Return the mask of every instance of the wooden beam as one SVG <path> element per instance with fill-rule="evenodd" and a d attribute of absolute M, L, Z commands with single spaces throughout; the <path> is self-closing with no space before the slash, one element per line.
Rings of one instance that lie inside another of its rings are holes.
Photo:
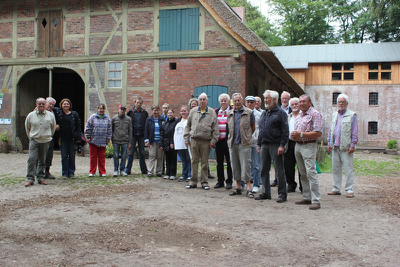
<path fill-rule="evenodd" d="M 219 25 L 233 37 L 242 45 L 249 51 L 255 51 L 255 48 L 253 47 L 238 34 L 231 29 L 230 27 L 219 15 L 208 3 L 207 1 L 203 0 L 198 0 L 211 15 Z"/>

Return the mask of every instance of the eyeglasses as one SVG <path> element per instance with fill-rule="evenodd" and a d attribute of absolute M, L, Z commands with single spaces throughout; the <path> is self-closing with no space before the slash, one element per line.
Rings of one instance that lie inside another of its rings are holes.
<path fill-rule="evenodd" d="M 310 101 L 307 100 L 303 100 L 299 101 L 299 103 L 305 103 Z"/>
<path fill-rule="evenodd" d="M 338 104 L 345 104 L 347 102 L 345 101 L 337 101 Z"/>
<path fill-rule="evenodd" d="M 45 103 L 37 103 L 37 105 L 45 105 Z"/>

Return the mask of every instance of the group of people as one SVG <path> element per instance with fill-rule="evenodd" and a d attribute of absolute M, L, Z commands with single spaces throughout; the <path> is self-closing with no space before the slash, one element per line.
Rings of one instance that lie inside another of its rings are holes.
<path fill-rule="evenodd" d="M 209 172 L 208 160 L 211 148 L 215 149 L 218 181 L 213 188 L 233 189 L 233 179 L 237 186 L 228 194 L 232 196 L 245 194 L 250 198 L 257 200 L 271 199 L 271 187 L 278 186 L 278 203 L 286 202 L 288 193 L 295 192 L 298 185 L 302 193 L 303 199 L 294 203 L 298 205 L 309 205 L 309 209 L 314 210 L 321 208 L 318 178 L 316 167 L 317 140 L 322 134 L 323 123 L 321 113 L 314 109 L 311 98 L 307 95 L 291 98 L 289 93 L 284 91 L 281 95 L 281 106 L 278 105 L 279 93 L 267 89 L 264 93 L 265 110 L 261 110 L 261 98 L 252 96 L 243 97 L 240 93 L 234 93 L 231 100 L 230 96 L 224 93 L 219 96 L 220 107 L 216 109 L 209 107 L 207 94 L 203 93 L 196 99 L 191 99 L 188 104 L 180 107 L 180 118 L 175 117 L 175 111 L 166 103 L 162 105 L 162 109 L 157 105 L 151 106 L 152 116 L 142 107 L 143 99 L 138 97 L 133 108 L 128 111 L 124 105 L 119 105 L 117 114 L 110 119 L 105 113 L 105 104 L 99 104 L 96 112 L 87 121 L 84 133 L 89 144 L 90 158 L 89 176 L 94 176 L 98 166 L 99 176 L 106 176 L 105 163 L 105 151 L 107 145 L 111 140 L 114 148 L 114 176 L 131 174 L 134 156 L 137 145 L 141 173 L 151 177 L 155 175 L 171 180 L 187 181 L 186 189 L 197 188 L 198 184 L 205 190 L 211 189 L 208 182 Z M 80 120 L 78 114 L 72 110 L 72 103 L 67 99 L 62 100 L 59 108 L 54 108 L 55 100 L 49 97 L 36 99 L 37 108 L 28 115 L 25 123 L 27 134 L 30 139 L 28 166 L 26 187 L 32 185 L 36 174 L 39 184 L 46 184 L 45 178 L 55 178 L 50 173 L 53 145 L 53 136 L 56 130 L 60 133 L 62 162 L 62 175 L 64 179 L 74 177 L 75 167 L 75 145 L 82 137 L 80 130 Z M 348 198 L 354 197 L 353 184 L 353 155 L 358 139 L 357 117 L 355 113 L 347 108 L 349 101 L 348 95 L 340 94 L 337 99 L 338 111 L 333 114 L 328 139 L 328 151 L 333 153 L 333 169 L 334 183 L 333 190 L 327 195 L 341 195 L 342 167 L 344 167 L 346 178 L 345 191 Z M 177 178 L 177 154 L 182 162 L 182 175 Z M 270 184 L 270 173 L 272 163 L 275 170 L 275 179 Z M 146 166 L 144 146 L 149 147 L 149 160 Z M 295 181 L 295 169 L 297 163 L 300 184 Z M 197 173 L 199 163 L 201 172 Z"/>

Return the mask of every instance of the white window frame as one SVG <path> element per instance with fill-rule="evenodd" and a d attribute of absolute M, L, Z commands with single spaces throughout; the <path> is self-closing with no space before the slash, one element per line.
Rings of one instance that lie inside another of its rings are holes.
<path fill-rule="evenodd" d="M 123 67 L 123 63 L 121 62 L 108 62 L 107 82 L 108 87 L 111 88 L 122 88 L 122 79 Z"/>

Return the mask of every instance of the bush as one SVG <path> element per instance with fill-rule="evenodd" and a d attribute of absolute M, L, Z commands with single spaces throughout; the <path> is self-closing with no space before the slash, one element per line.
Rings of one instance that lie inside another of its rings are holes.
<path fill-rule="evenodd" d="M 0 140 L 3 142 L 8 142 L 9 138 L 8 137 L 8 132 L 6 131 L 1 133 L 0 134 Z"/>
<path fill-rule="evenodd" d="M 114 148 L 111 141 L 107 144 L 106 148 L 105 157 L 108 158 L 112 158 L 114 153 Z"/>
<path fill-rule="evenodd" d="M 393 139 L 392 139 L 388 141 L 387 144 L 387 148 L 390 149 L 396 149 L 397 151 L 398 147 L 398 144 L 397 140 Z"/>

